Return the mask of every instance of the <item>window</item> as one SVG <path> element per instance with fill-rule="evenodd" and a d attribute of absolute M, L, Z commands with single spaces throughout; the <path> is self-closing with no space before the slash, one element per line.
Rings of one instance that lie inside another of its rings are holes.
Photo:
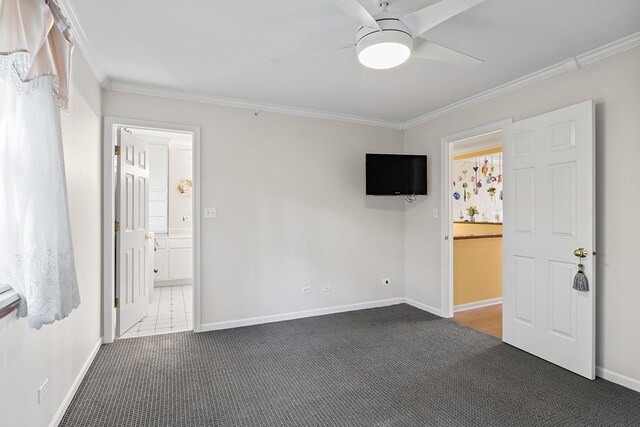
<path fill-rule="evenodd" d="M 4 317 L 9 314 L 16 309 L 19 303 L 20 298 L 18 294 L 9 286 L 0 284 L 0 318 Z"/>

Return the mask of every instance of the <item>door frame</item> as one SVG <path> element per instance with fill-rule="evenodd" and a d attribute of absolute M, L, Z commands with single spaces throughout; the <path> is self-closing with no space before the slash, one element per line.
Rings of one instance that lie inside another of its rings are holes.
<path fill-rule="evenodd" d="M 116 314 L 114 305 L 115 297 L 115 246 L 114 237 L 116 176 L 114 172 L 115 164 L 114 147 L 117 141 L 117 135 L 116 128 L 121 127 L 127 127 L 192 134 L 193 206 L 193 225 L 192 229 L 193 247 L 193 332 L 201 332 L 201 242 L 200 238 L 201 222 L 200 212 L 201 200 L 201 180 L 200 155 L 201 151 L 200 130 L 199 126 L 108 116 L 104 116 L 103 121 L 103 196 L 102 213 L 103 243 L 102 290 L 103 300 L 102 327 L 103 343 L 112 343 L 115 338 L 115 324 Z"/>
<path fill-rule="evenodd" d="M 453 240 L 452 207 L 449 194 L 449 184 L 451 181 L 451 165 L 452 143 L 477 136 L 503 130 L 507 126 L 513 123 L 513 117 L 501 120 L 445 136 L 441 138 L 441 315 L 446 318 L 452 318 L 454 313 L 453 292 Z"/>

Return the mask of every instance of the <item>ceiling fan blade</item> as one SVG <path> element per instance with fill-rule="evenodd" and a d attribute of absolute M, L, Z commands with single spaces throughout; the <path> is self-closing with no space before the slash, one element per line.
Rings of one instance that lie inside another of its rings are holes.
<path fill-rule="evenodd" d="M 442 1 L 414 12 L 403 17 L 401 21 L 412 31 L 414 36 L 418 36 L 439 24 L 486 0 L 442 0 Z"/>
<path fill-rule="evenodd" d="M 270 60 L 275 64 L 280 64 L 284 63 L 313 57 L 318 56 L 337 51 L 343 50 L 354 47 L 354 44 L 347 44 L 341 45 L 328 47 L 301 52 L 296 53 L 275 58 Z"/>
<path fill-rule="evenodd" d="M 483 64 L 484 61 L 466 54 L 457 51 L 435 43 L 421 38 L 415 38 L 412 53 L 413 56 L 417 57 L 455 65 L 464 66 Z"/>
<path fill-rule="evenodd" d="M 346 14 L 353 19 L 361 23 L 362 25 L 376 29 L 380 29 L 380 28 L 374 17 L 362 6 L 358 0 L 331 0 L 334 4 L 340 8 Z"/>

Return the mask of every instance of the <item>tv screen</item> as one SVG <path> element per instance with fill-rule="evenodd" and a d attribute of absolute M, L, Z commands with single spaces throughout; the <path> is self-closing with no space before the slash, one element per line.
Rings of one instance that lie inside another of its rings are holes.
<path fill-rule="evenodd" d="M 366 156 L 366 195 L 427 195 L 427 156 L 423 155 L 374 154 L 367 153 Z"/>

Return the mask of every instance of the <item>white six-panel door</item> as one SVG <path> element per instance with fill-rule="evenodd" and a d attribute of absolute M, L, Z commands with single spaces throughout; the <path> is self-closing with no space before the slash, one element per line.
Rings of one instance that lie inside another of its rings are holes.
<path fill-rule="evenodd" d="M 504 150 L 503 299 L 503 341 L 588 378 L 595 378 L 595 231 L 594 105 L 589 101 L 513 123 L 505 129 Z M 574 249 L 587 248 L 588 255 L 583 262 L 585 273 L 590 283 L 590 291 L 582 292 L 571 289 L 579 260 L 574 255 Z"/>
<path fill-rule="evenodd" d="M 153 249 L 147 240 L 149 195 L 148 181 L 149 173 L 149 156 L 148 145 L 120 128 L 120 155 L 118 161 L 118 178 L 116 212 L 116 218 L 119 222 L 121 228 L 116 234 L 116 296 L 119 300 L 120 307 L 117 311 L 117 336 L 122 334 L 147 315 L 148 311 L 152 263 L 153 258 L 149 252 Z"/>

